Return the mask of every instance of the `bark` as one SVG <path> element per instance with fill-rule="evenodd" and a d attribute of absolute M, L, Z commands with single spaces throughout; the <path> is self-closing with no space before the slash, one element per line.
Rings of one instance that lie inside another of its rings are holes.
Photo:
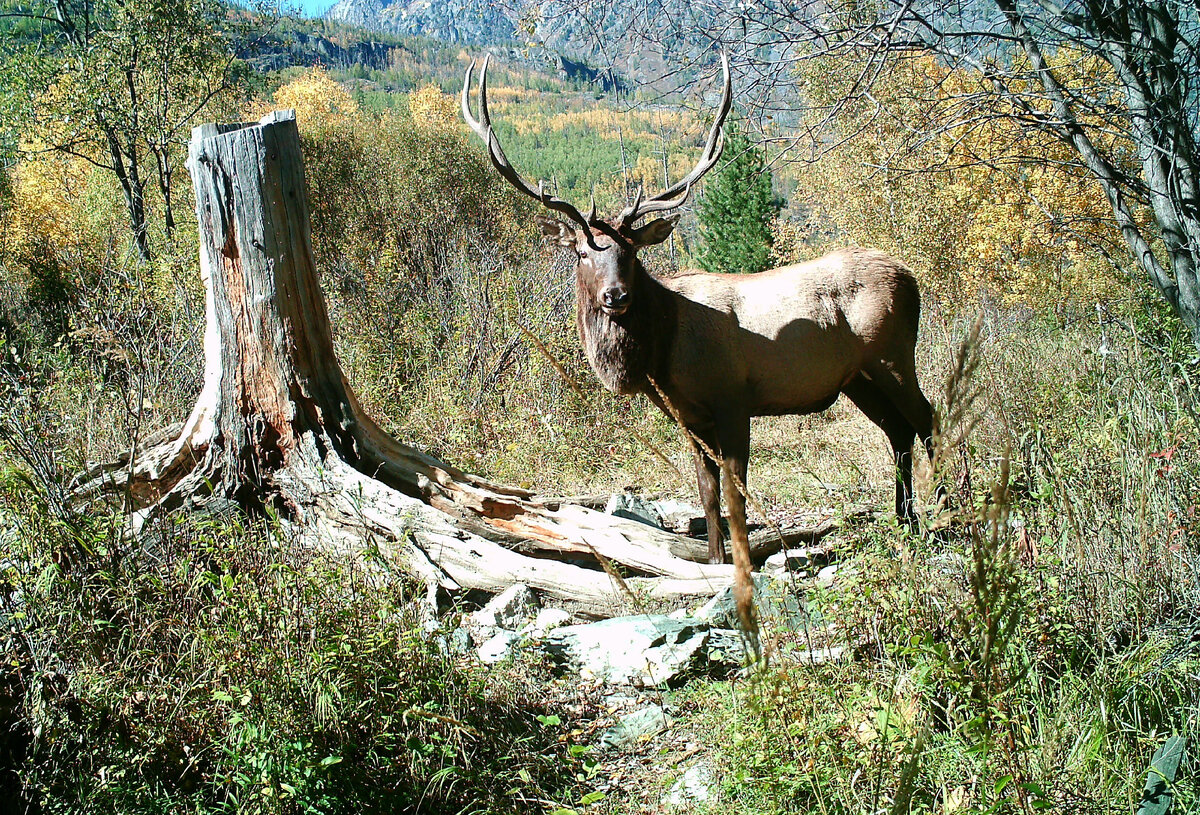
<path fill-rule="evenodd" d="M 173 212 L 172 187 L 174 169 L 171 164 L 171 159 L 165 139 L 151 145 L 151 149 L 155 158 L 158 178 L 159 190 L 163 200 L 163 210 L 164 232 L 168 245 L 174 245 L 175 221 Z"/>
<path fill-rule="evenodd" d="M 131 230 L 134 236 L 140 259 L 145 262 L 151 261 L 144 201 L 144 183 L 140 175 L 136 153 L 132 148 L 127 151 L 122 149 L 119 135 L 115 127 L 105 121 L 102 115 L 97 112 L 96 117 L 97 123 L 104 135 L 109 151 L 113 171 L 121 185 Z"/>
<path fill-rule="evenodd" d="M 119 491 L 130 499 L 135 528 L 156 515 L 227 498 L 270 513 L 309 543 L 345 552 L 375 547 L 432 588 L 499 590 L 519 581 L 598 616 L 627 612 L 643 600 L 668 600 L 714 592 L 733 582 L 733 567 L 703 564 L 707 549 L 701 542 L 473 476 L 388 436 L 363 411 L 337 363 L 329 320 L 312 255 L 308 201 L 293 112 L 275 112 L 257 124 L 207 125 L 194 129 L 187 163 L 194 182 L 201 239 L 201 273 L 206 289 L 205 371 L 203 389 L 188 420 L 147 440 L 136 457 L 86 473 L 75 493 L 78 502 Z M 779 547 L 779 540 L 758 547 L 760 556 Z M 793 530 L 815 538 L 825 530 Z M 575 563 L 558 562 L 545 556 L 570 557 Z"/>

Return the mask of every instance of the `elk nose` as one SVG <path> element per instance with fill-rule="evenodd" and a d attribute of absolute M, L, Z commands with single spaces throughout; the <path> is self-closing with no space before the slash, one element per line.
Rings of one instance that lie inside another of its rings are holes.
<path fill-rule="evenodd" d="M 623 287 L 613 287 L 605 290 L 602 295 L 603 304 L 610 309 L 624 309 L 629 304 L 629 292 Z"/>

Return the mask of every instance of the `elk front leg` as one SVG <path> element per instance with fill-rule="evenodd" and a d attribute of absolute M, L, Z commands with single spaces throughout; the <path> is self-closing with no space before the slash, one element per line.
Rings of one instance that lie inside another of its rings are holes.
<path fill-rule="evenodd" d="M 751 572 L 752 568 L 749 549 L 746 512 L 746 480 L 748 465 L 750 422 L 749 417 L 735 416 L 730 418 L 718 429 L 724 460 L 724 493 L 729 519 L 731 546 L 736 575 L 734 594 L 738 616 L 742 629 L 752 639 L 755 655 L 758 651 Z"/>
<path fill-rule="evenodd" d="M 730 416 L 719 426 L 718 437 L 726 471 L 723 489 L 729 520 L 731 539 L 734 543 L 734 562 L 740 566 L 737 541 L 745 542 L 744 565 L 749 569 L 749 553 L 747 539 L 746 500 L 745 496 L 750 436 L 750 422 L 748 417 Z"/>
<path fill-rule="evenodd" d="M 696 471 L 699 496 L 706 517 L 708 544 L 708 563 L 717 564 L 727 562 L 723 539 L 720 509 L 720 462 L 702 448 L 707 447 L 712 454 L 720 455 L 715 433 L 691 431 L 702 444 L 692 441 L 693 454 Z"/>

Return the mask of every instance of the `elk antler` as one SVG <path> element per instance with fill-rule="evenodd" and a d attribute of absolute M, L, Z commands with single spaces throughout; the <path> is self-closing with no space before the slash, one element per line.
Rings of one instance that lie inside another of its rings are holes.
<path fill-rule="evenodd" d="M 488 148 L 488 154 L 497 171 L 512 185 L 550 209 L 564 214 L 580 226 L 589 245 L 598 250 L 588 221 L 595 219 L 595 205 L 593 200 L 591 217 L 586 218 L 570 203 L 550 195 L 544 188 L 544 183 L 539 181 L 536 189 L 517 172 L 509 162 L 491 125 L 487 102 L 486 74 L 491 55 L 485 57 L 479 83 L 479 107 L 480 119 L 476 120 L 472 115 L 469 102 L 469 94 L 475 60 L 467 68 L 461 101 L 464 118 L 473 131 L 482 138 Z"/>
<path fill-rule="evenodd" d="M 731 80 L 728 56 L 723 51 L 721 57 L 724 80 L 721 102 L 714 122 L 710 130 L 704 150 L 698 163 L 689 174 L 662 192 L 643 202 L 643 189 L 639 187 L 633 204 L 622 211 L 618 217 L 621 225 L 627 227 L 646 214 L 672 210 L 686 202 L 695 183 L 714 166 L 721 156 L 724 146 L 724 134 L 721 127 L 731 108 Z"/>

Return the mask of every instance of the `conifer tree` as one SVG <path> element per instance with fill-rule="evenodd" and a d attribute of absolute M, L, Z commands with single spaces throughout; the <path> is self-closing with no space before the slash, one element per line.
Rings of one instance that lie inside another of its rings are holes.
<path fill-rule="evenodd" d="M 780 209 L 780 203 L 773 193 L 772 178 L 761 149 L 751 143 L 736 123 L 727 124 L 725 151 L 726 161 L 710 179 L 698 204 L 698 216 L 703 246 L 698 260 L 702 268 L 709 272 L 732 273 L 755 273 L 770 267 L 771 222 Z"/>

